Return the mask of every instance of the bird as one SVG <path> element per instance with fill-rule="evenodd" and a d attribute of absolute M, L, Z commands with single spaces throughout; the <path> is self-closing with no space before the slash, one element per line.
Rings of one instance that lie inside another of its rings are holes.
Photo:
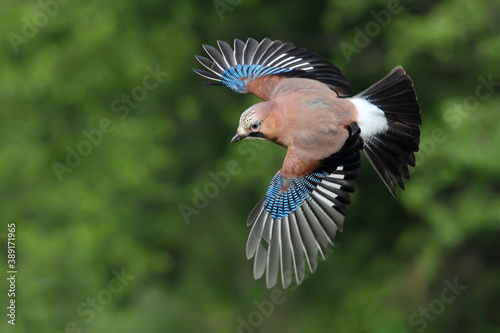
<path fill-rule="evenodd" d="M 342 230 L 361 163 L 361 150 L 392 194 L 397 198 L 397 188 L 405 189 L 404 179 L 410 179 L 409 166 L 415 167 L 415 153 L 419 150 L 421 113 L 412 79 L 401 66 L 397 66 L 381 79 L 363 91 L 351 97 L 352 91 L 351 84 L 334 64 L 318 54 L 296 46 L 292 43 L 266 38 L 259 42 L 249 37 L 246 42 L 236 38 L 232 47 L 224 41 L 217 41 L 218 48 L 205 44 L 201 45 L 209 57 L 195 56 L 204 69 L 193 69 L 195 73 L 211 81 L 204 84 L 227 87 L 238 93 L 251 93 L 264 101 L 251 106 L 242 113 L 232 143 L 247 139 L 268 140 L 287 149 L 282 167 L 272 178 L 266 194 L 248 215 L 247 224 L 251 228 L 246 247 L 247 260 L 254 258 L 253 273 L 255 280 L 265 276 L 267 289 L 274 287 L 280 278 L 284 290 L 295 280 L 298 286 L 305 279 L 308 269 L 311 274 L 317 270 L 319 254 L 326 261 L 329 247 L 334 246 L 336 233 Z"/>

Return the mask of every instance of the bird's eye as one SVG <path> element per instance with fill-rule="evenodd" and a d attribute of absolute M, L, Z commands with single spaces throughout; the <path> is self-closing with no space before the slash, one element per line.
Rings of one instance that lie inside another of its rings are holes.
<path fill-rule="evenodd" d="M 260 126 L 260 125 L 259 123 L 255 123 L 251 125 L 251 129 L 254 130 L 258 130 Z"/>

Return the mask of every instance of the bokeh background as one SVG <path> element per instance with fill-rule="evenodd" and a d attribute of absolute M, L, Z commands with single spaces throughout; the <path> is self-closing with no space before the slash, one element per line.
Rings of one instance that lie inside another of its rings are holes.
<path fill-rule="evenodd" d="M 500 288 L 500 108 L 500 78 L 500 0 L 412 0 L 315 0 L 298 2 L 250 0 L 181 1 L 94 1 L 4 1 L 0 23 L 0 222 L 2 332 L 409 332 L 500 332 Z M 264 194 L 272 176 L 280 168 L 286 150 L 271 143 L 229 143 L 242 111 L 259 100 L 253 96 L 236 94 L 225 88 L 205 86 L 191 68 L 200 68 L 193 55 L 205 53 L 200 45 L 251 37 L 280 39 L 319 53 L 337 65 L 351 81 L 355 93 L 365 89 L 397 65 L 403 65 L 415 83 L 423 118 L 421 150 L 405 191 L 395 201 L 364 157 L 345 228 L 332 254 L 299 288 L 267 290 L 264 281 L 252 279 L 252 262 L 245 259 L 246 215 Z M 17 265 L 16 327 L 7 324 L 6 242 L 7 224 L 16 222 Z M 229 163 L 234 174 L 216 186 L 213 177 L 225 173 Z M 464 285 L 453 294 L 448 284 Z"/>

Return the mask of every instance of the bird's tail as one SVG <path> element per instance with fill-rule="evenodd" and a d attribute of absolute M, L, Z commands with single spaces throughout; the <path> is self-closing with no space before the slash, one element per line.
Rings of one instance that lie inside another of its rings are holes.
<path fill-rule="evenodd" d="M 383 78 L 358 95 L 354 96 L 351 100 L 358 110 L 358 124 L 361 130 L 360 136 L 363 140 L 363 151 L 392 194 L 396 198 L 396 188 L 393 183 L 394 182 L 404 190 L 404 184 L 403 177 L 408 179 L 410 175 L 408 165 L 415 166 L 415 153 L 419 148 L 419 141 L 421 120 L 420 109 L 411 79 L 400 65 Z"/>

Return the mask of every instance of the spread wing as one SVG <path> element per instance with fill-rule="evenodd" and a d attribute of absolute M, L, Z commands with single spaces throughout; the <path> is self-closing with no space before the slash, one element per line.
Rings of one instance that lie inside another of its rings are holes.
<path fill-rule="evenodd" d="M 343 75 L 339 69 L 326 59 L 312 52 L 297 47 L 290 43 L 284 43 L 279 40 L 275 41 L 265 38 L 260 43 L 250 37 L 246 43 L 236 38 L 234 42 L 234 49 L 228 44 L 222 41 L 218 41 L 219 50 L 209 45 L 202 45 L 211 59 L 196 55 L 197 60 L 208 70 L 193 69 L 196 73 L 208 79 L 215 81 L 212 85 L 224 85 L 239 93 L 249 93 L 248 84 L 258 79 L 272 76 L 306 78 L 317 80 L 327 85 L 338 94 L 345 96 L 351 93 L 351 84 Z"/>
<path fill-rule="evenodd" d="M 306 262 L 312 274 L 317 269 L 317 256 L 318 250 L 325 261 L 329 244 L 334 244 L 336 231 L 341 231 L 350 201 L 350 193 L 354 191 L 354 181 L 357 177 L 357 171 L 360 165 L 360 150 L 362 146 L 359 127 L 354 123 L 349 126 L 350 135 L 341 151 L 323 160 L 318 168 L 300 177 L 286 178 L 278 172 L 272 180 L 265 198 L 258 203 L 248 217 L 248 225 L 253 224 L 248 240 L 246 252 L 248 260 L 254 256 L 254 278 L 261 278 L 266 272 L 266 282 L 268 289 L 275 285 L 281 272 L 283 288 L 289 287 L 295 273 L 297 284 L 301 283 L 305 276 Z"/>

